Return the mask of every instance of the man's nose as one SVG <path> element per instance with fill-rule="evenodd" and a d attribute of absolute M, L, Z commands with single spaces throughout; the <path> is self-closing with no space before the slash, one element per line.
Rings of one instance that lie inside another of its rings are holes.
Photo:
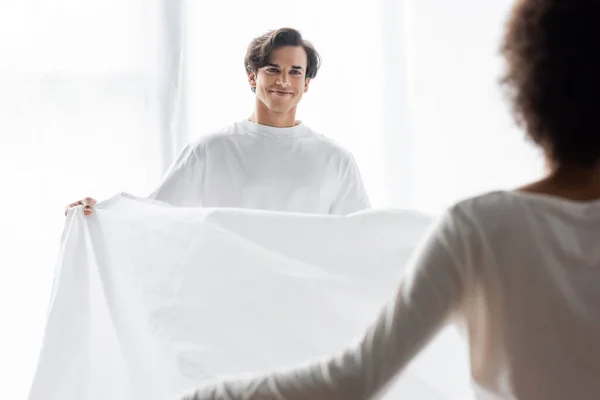
<path fill-rule="evenodd" d="M 280 74 L 276 82 L 278 85 L 286 87 L 287 86 L 289 86 L 290 82 L 290 81 L 289 77 L 287 73 L 283 73 L 281 74 Z"/>

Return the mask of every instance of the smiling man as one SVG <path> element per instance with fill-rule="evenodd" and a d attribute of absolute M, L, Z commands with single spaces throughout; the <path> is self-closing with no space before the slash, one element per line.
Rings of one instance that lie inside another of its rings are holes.
<path fill-rule="evenodd" d="M 244 62 L 250 88 L 256 94 L 254 111 L 249 118 L 238 122 L 219 132 L 201 138 L 187 147 L 180 158 L 175 162 L 163 183 L 152 196 L 177 205 L 194 206 L 236 207 L 324 214 L 346 214 L 368 208 L 369 202 L 356 163 L 350 153 L 295 119 L 297 107 L 320 67 L 320 57 L 312 45 L 303 39 L 300 33 L 293 29 L 286 28 L 269 32 L 253 40 L 248 47 Z"/>
<path fill-rule="evenodd" d="M 308 89 L 320 66 L 320 58 L 313 46 L 294 29 L 282 28 L 265 34 L 251 41 L 245 57 L 245 67 L 250 87 L 255 94 L 254 111 L 249 118 L 237 122 L 215 133 L 203 136 L 187 146 L 169 170 L 161 185 L 149 197 L 178 206 L 195 207 L 232 207 L 319 214 L 348 214 L 371 207 L 358 168 L 350 153 L 296 119 L 297 106 Z M 84 204 L 86 214 L 91 213 L 95 200 L 87 199 L 69 206 Z"/>

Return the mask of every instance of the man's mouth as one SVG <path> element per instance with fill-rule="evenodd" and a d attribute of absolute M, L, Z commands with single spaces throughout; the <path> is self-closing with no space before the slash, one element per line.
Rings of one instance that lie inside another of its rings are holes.
<path fill-rule="evenodd" d="M 270 90 L 270 92 L 276 95 L 283 96 L 289 96 L 293 94 L 292 92 L 283 91 L 277 90 Z"/>

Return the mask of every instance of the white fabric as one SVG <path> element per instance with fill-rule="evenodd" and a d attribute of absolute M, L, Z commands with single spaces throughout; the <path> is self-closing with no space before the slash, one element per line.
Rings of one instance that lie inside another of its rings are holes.
<path fill-rule="evenodd" d="M 351 154 L 322 135 L 313 131 L 302 123 L 290 128 L 279 128 L 262 125 L 243 120 L 225 128 L 219 132 L 205 136 L 187 146 L 171 168 L 162 184 L 150 197 L 179 206 L 210 207 L 230 207 L 321 214 L 348 214 L 369 208 L 369 201 L 358 169 Z"/>
<path fill-rule="evenodd" d="M 93 215 L 85 218 L 80 208 L 71 211 L 67 217 L 43 347 L 29 400 L 162 400 L 171 398 L 215 375 L 268 370 L 283 365 L 292 365 L 336 350 L 357 336 L 394 289 L 410 254 L 431 220 L 415 212 L 367 211 L 349 216 L 320 216 L 247 210 L 178 208 L 122 194 L 98 205 Z M 406 398 L 423 400 L 460 399 L 468 390 L 464 347 L 449 330 L 428 353 L 415 362 L 399 381 L 389 398 Z"/>
<path fill-rule="evenodd" d="M 478 385 L 478 399 L 561 400 L 567 399 L 596 400 L 600 392 L 600 279 L 600 201 L 578 203 L 545 196 L 508 192 L 497 192 L 461 202 L 447 212 L 416 254 L 411 266 L 394 299 L 388 303 L 362 340 L 337 356 L 299 368 L 247 379 L 218 382 L 204 387 L 188 399 L 275 399 L 352 400 L 367 399 L 381 391 L 389 382 L 452 316 L 467 328 L 470 347 L 471 374 Z M 346 309 L 352 309 L 356 304 L 348 304 Z"/>

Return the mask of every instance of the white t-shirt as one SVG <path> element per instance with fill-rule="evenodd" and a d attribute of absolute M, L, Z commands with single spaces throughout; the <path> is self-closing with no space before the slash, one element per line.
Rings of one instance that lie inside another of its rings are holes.
<path fill-rule="evenodd" d="M 596 400 L 600 398 L 600 201 L 575 202 L 548 196 L 513 192 L 496 192 L 461 202 L 446 212 L 430 233 L 411 263 L 410 267 L 395 296 L 385 307 L 361 340 L 341 354 L 300 368 L 268 374 L 248 379 L 227 380 L 208 384 L 186 399 L 282 399 L 341 400 L 366 399 L 378 394 L 448 321 L 453 321 L 463 327 L 470 349 L 471 371 L 477 399 L 559 400 Z"/>
<path fill-rule="evenodd" d="M 203 137 L 187 146 L 168 172 L 162 184 L 150 197 L 178 206 L 199 207 L 230 207 L 319 214 L 348 214 L 370 208 L 369 201 L 358 168 L 351 154 L 322 135 L 314 132 L 302 123 L 290 128 L 275 128 L 243 120 L 228 127 L 219 132 Z"/>

